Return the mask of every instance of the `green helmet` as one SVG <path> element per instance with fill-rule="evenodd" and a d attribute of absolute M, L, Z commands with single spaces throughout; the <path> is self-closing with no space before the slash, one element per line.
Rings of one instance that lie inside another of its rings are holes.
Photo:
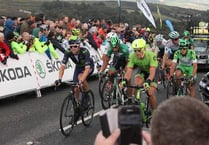
<path fill-rule="evenodd" d="M 79 36 L 80 34 L 80 29 L 73 28 L 71 31 L 74 36 Z"/>
<path fill-rule="evenodd" d="M 179 42 L 179 47 L 188 47 L 188 41 L 184 39 L 180 39 Z"/>
<path fill-rule="evenodd" d="M 141 39 L 135 39 L 132 43 L 132 48 L 135 50 L 144 50 L 146 46 L 146 41 L 144 39 L 140 38 Z"/>
<path fill-rule="evenodd" d="M 71 36 L 69 39 L 69 44 L 80 44 L 80 38 L 77 36 Z"/>
<path fill-rule="evenodd" d="M 120 43 L 119 37 L 116 35 L 112 37 L 110 41 L 111 46 L 114 48 L 114 47 L 118 47 Z"/>
<path fill-rule="evenodd" d="M 184 36 L 189 36 L 190 34 L 190 32 L 186 30 L 184 32 Z"/>

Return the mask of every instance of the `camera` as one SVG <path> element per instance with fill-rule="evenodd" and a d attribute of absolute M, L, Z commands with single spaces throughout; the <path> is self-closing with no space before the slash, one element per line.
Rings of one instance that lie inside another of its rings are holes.
<path fill-rule="evenodd" d="M 117 128 L 120 128 L 121 132 L 120 136 L 118 140 L 118 145 L 128 145 L 133 144 L 142 145 L 142 134 L 141 136 L 142 126 L 141 111 L 138 105 L 124 105 L 126 106 L 121 106 L 118 108 L 111 108 L 107 110 L 104 110 L 100 115 L 100 120 L 101 126 L 103 133 L 104 136 L 107 137 Z"/>

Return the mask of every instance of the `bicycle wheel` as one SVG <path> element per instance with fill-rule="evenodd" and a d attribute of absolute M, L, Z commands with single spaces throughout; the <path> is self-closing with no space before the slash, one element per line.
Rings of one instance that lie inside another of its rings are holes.
<path fill-rule="evenodd" d="M 113 85 L 111 81 L 107 80 L 104 82 L 104 84 L 102 90 L 101 104 L 102 104 L 103 109 L 107 109 L 110 108 L 110 107 L 113 103 L 113 98 L 115 93 L 114 92 Z"/>
<path fill-rule="evenodd" d="M 168 100 L 171 96 L 172 96 L 176 95 L 175 88 L 173 84 L 169 81 L 166 88 L 166 96 Z"/>
<path fill-rule="evenodd" d="M 82 120 L 82 124 L 83 122 L 84 126 L 88 126 L 92 123 L 94 115 L 95 104 L 94 95 L 92 91 L 90 90 L 88 90 L 87 93 L 88 99 L 85 99 L 89 102 L 87 103 L 88 105 L 87 109 L 83 110 L 82 113 L 82 117 L 81 115 Z"/>
<path fill-rule="evenodd" d="M 71 133 L 73 129 L 74 125 L 74 111 L 73 106 L 74 108 L 72 99 L 73 95 L 71 94 L 65 98 L 63 102 L 61 107 L 60 118 L 60 125 L 61 133 L 65 136 L 69 136 Z"/>
<path fill-rule="evenodd" d="M 148 129 L 150 126 L 150 124 L 152 116 L 152 110 L 150 106 L 149 100 L 149 96 L 147 96 L 146 103 L 145 102 L 146 106 L 145 113 L 146 119 L 145 124 Z"/>
<path fill-rule="evenodd" d="M 105 81 L 105 77 L 101 77 L 99 80 L 99 87 L 98 85 L 99 89 L 99 94 L 101 98 L 102 96 L 102 89 Z"/>

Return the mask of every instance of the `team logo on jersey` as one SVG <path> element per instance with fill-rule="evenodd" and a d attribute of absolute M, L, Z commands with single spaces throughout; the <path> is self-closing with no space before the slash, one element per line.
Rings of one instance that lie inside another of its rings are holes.
<path fill-rule="evenodd" d="M 36 70 L 38 74 L 41 78 L 45 78 L 46 74 L 46 72 L 43 64 L 40 60 L 36 60 L 35 65 Z"/>

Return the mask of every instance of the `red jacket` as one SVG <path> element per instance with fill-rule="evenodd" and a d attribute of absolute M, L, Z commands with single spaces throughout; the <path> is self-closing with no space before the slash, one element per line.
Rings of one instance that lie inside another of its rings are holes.
<path fill-rule="evenodd" d="M 3 59 L 1 55 L 2 54 L 7 57 L 9 57 L 10 53 L 10 49 L 6 43 L 4 42 L 0 42 L 0 61 L 4 60 Z"/>

